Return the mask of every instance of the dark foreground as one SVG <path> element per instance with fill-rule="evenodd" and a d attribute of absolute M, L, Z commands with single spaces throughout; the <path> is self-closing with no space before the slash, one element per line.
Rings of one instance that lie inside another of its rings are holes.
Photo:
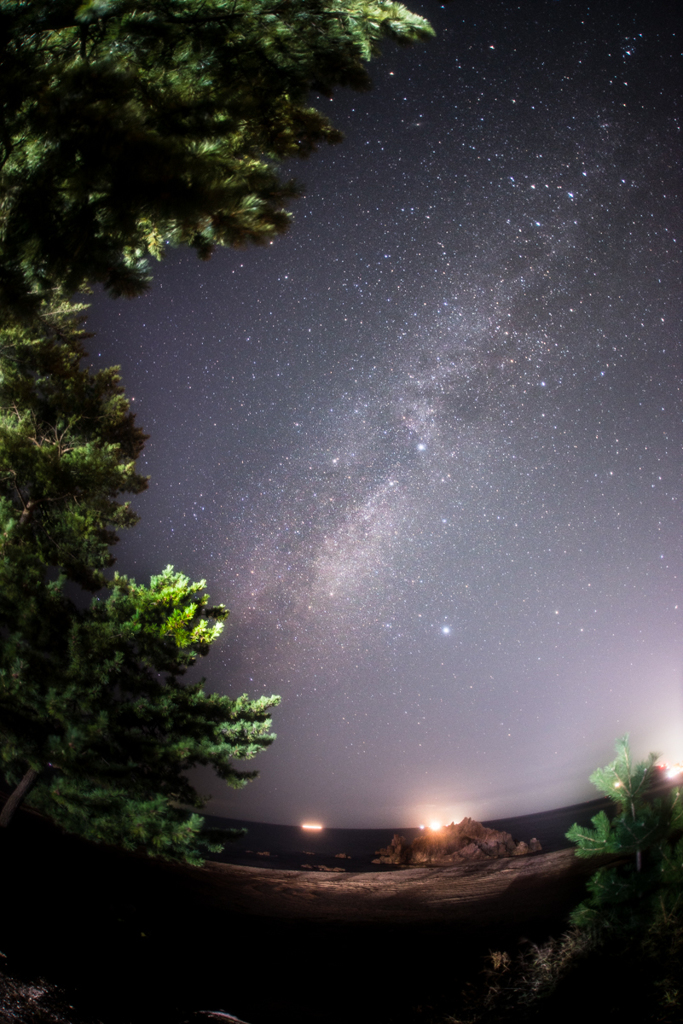
<path fill-rule="evenodd" d="M 327 875 L 263 870 L 227 865 L 191 870 L 92 845 L 63 834 L 33 814 L 22 812 L 0 836 L 3 889 L 0 940 L 4 968 L 19 982 L 41 977 L 63 988 L 72 1021 L 91 1019 L 107 1024 L 171 1024 L 209 1019 L 196 1011 L 225 1010 L 252 1024 L 346 1024 L 351 1021 L 396 1024 L 434 1020 L 451 1010 L 458 990 L 480 969 L 486 950 L 514 942 L 521 936 L 537 941 L 562 928 L 566 914 L 581 899 L 586 871 L 577 870 L 569 851 L 551 854 L 550 871 L 529 870 L 549 861 L 542 857 L 495 863 L 489 886 L 481 872 L 471 871 L 458 895 L 445 873 L 427 870 L 357 875 Z"/>
<path fill-rule="evenodd" d="M 515 949 L 521 938 L 540 943 L 564 930 L 567 914 L 583 898 L 585 879 L 598 865 L 577 860 L 569 850 L 460 869 L 422 869 L 381 873 L 331 874 L 267 870 L 224 863 L 191 870 L 93 845 L 63 834 L 37 816 L 23 810 L 0 836 L 3 894 L 0 904 L 0 967 L 29 993 L 29 1008 L 22 1017 L 0 1008 L 0 1022 L 21 1021 L 26 1024 L 188 1024 L 227 1019 L 205 1011 L 224 1011 L 252 1024 L 436 1024 L 457 1011 L 463 990 L 480 980 L 488 950 Z M 30 1004 L 31 985 L 40 978 L 62 987 L 63 995 L 52 1016 L 40 1017 L 41 998 Z M 602 1019 L 611 1019 L 609 993 L 602 991 Z M 643 1021 L 650 1019 L 634 993 L 631 1006 Z"/>

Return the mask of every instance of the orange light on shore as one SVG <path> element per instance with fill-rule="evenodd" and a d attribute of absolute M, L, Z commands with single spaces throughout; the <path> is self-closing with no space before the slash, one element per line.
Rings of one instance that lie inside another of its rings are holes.
<path fill-rule="evenodd" d="M 301 828 L 308 830 L 322 830 L 323 826 L 319 824 L 302 824 Z"/>
<path fill-rule="evenodd" d="M 436 831 L 440 830 L 442 826 L 441 823 L 442 822 L 434 821 L 430 823 L 429 828 L 434 831 Z"/>

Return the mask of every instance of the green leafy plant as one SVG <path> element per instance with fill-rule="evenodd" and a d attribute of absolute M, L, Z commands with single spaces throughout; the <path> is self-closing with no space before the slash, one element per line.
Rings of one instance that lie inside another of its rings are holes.
<path fill-rule="evenodd" d="M 612 855 L 620 858 L 619 863 L 599 868 L 587 884 L 591 896 L 572 912 L 571 920 L 576 926 L 598 930 L 631 931 L 652 925 L 660 916 L 680 912 L 683 899 L 683 809 L 680 787 L 674 787 L 663 796 L 653 798 L 651 792 L 657 771 L 655 764 L 658 755 L 652 754 L 643 762 L 633 764 L 627 735 L 616 740 L 617 757 L 608 765 L 595 771 L 590 777 L 593 784 L 614 802 L 616 812 L 610 817 L 603 810 L 592 819 L 592 828 L 573 825 L 566 836 L 577 845 L 576 856 Z"/>

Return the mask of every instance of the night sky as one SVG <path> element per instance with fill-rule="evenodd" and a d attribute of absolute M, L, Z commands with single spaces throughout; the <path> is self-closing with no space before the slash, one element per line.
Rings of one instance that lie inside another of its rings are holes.
<path fill-rule="evenodd" d="M 152 435 L 138 467 L 152 477 L 149 491 L 134 500 L 142 522 L 117 545 L 117 569 L 143 581 L 168 564 L 207 584 L 211 597 L 232 610 L 225 632 L 201 667 L 210 688 L 230 695 L 280 693 L 273 747 L 242 767 L 260 769 L 260 780 L 233 792 L 203 771 L 194 778 L 215 814 L 285 824 L 311 820 L 338 827 L 391 827 L 472 815 L 484 819 L 544 810 L 592 797 L 589 772 L 612 759 L 614 738 L 628 731 L 638 757 L 653 749 L 672 762 L 683 755 L 681 473 L 681 294 L 677 42 L 671 14 L 651 2 L 538 0 L 519 3 L 408 3 L 431 20 L 438 39 L 406 50 L 389 45 L 372 67 L 373 92 L 316 99 L 347 138 L 287 170 L 307 185 L 289 233 L 263 249 L 221 250 L 206 264 L 187 251 L 169 251 L 147 296 L 129 301 L 93 296 L 90 351 L 95 365 L 119 364 L 141 426 Z"/>

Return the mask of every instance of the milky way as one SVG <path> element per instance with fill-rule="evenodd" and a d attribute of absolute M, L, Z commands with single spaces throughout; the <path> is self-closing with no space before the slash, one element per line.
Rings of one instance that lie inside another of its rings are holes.
<path fill-rule="evenodd" d="M 206 577 L 212 597 L 232 609 L 226 635 L 203 667 L 210 686 L 228 694 L 280 692 L 276 744 L 257 759 L 260 780 L 234 795 L 200 774 L 215 813 L 290 824 L 310 815 L 335 826 L 409 825 L 428 817 L 525 813 L 585 798 L 589 771 L 610 758 L 614 737 L 630 730 L 637 754 L 655 748 L 673 760 L 683 753 L 681 674 L 681 348 L 676 49 L 672 25 L 646 3 L 611 4 L 617 11 L 540 0 L 511 9 L 503 3 L 417 6 L 437 27 L 437 41 L 408 51 L 387 50 L 374 69 L 374 92 L 323 100 L 347 140 L 292 170 L 309 185 L 289 235 L 263 250 L 218 253 L 208 266 L 176 251 L 157 269 L 150 296 L 126 304 L 96 297 L 90 319 L 97 363 L 119 362 L 142 425 L 151 435 L 143 468 L 153 476 L 150 491 L 135 502 L 143 521 L 118 547 L 118 568 L 141 579 L 170 562 L 195 577 Z"/>

